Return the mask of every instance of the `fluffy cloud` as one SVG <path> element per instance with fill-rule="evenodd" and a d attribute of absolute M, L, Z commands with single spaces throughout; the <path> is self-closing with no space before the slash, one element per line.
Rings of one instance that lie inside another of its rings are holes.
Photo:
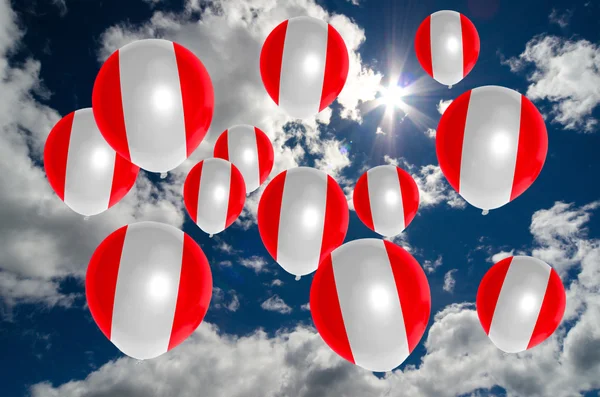
<path fill-rule="evenodd" d="M 252 257 L 244 258 L 242 257 L 238 259 L 240 265 L 252 269 L 257 273 L 266 272 L 269 270 L 265 267 L 268 263 L 263 257 L 257 256 L 250 256 Z"/>
<path fill-rule="evenodd" d="M 453 100 L 449 99 L 451 100 L 440 100 L 438 104 L 436 106 L 437 109 L 440 114 L 443 115 L 446 110 L 453 101 Z"/>
<path fill-rule="evenodd" d="M 214 286 L 211 301 L 211 307 L 215 309 L 225 309 L 234 312 L 238 310 L 240 306 L 240 302 L 235 290 L 230 290 L 226 292 L 220 288 Z"/>
<path fill-rule="evenodd" d="M 456 281 L 454 277 L 454 273 L 456 273 L 457 269 L 453 269 L 449 271 L 444 275 L 444 282 L 443 289 L 444 291 L 452 293 L 454 290 L 454 286 L 455 288 Z"/>
<path fill-rule="evenodd" d="M 268 311 L 272 311 L 277 312 L 283 314 L 288 314 L 292 312 L 292 308 L 283 301 L 284 300 L 277 295 L 275 295 L 270 297 L 265 301 L 261 304 L 261 308 Z"/>
<path fill-rule="evenodd" d="M 440 254 L 436 259 L 435 261 L 427 260 L 424 261 L 423 266 L 426 272 L 430 274 L 434 273 L 442 264 L 442 257 Z"/>
<path fill-rule="evenodd" d="M 556 9 L 553 8 L 549 16 L 549 20 L 550 22 L 559 26 L 564 29 L 568 26 L 572 16 L 573 16 L 573 11 L 571 10 L 566 10 L 561 12 Z"/>
<path fill-rule="evenodd" d="M 429 128 L 425 131 L 425 135 L 432 139 L 435 139 L 436 135 L 436 130 L 431 128 Z"/>
<path fill-rule="evenodd" d="M 588 132 L 595 132 L 598 121 L 592 116 L 592 112 L 600 102 L 600 68 L 600 47 L 596 44 L 583 40 L 574 41 L 554 36 L 541 36 L 535 37 L 527 43 L 525 50 L 517 57 L 511 58 L 505 61 L 514 72 L 527 71 L 527 78 L 530 83 L 527 90 L 527 96 L 534 100 L 546 100 L 552 103 L 551 114 L 556 122 L 562 125 L 567 129 Z"/>

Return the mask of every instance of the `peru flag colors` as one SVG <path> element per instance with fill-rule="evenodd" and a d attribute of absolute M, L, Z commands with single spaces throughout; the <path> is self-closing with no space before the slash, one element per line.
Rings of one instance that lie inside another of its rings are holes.
<path fill-rule="evenodd" d="M 391 237 L 400 233 L 406 228 L 416 215 L 419 204 L 419 192 L 417 184 L 407 172 L 393 165 L 385 165 L 372 168 L 362 175 L 357 182 L 353 194 L 353 204 L 358 217 L 370 229 L 386 237 Z"/>
<path fill-rule="evenodd" d="M 544 121 L 539 111 L 526 97 L 515 91 L 500 86 L 484 86 L 467 91 L 451 103 L 442 116 L 437 128 L 436 143 L 437 158 L 441 169 L 451 186 L 469 203 L 484 210 L 489 210 L 500 207 L 513 200 L 530 187 L 540 173 L 546 158 L 548 147 L 548 137 Z"/>
<path fill-rule="evenodd" d="M 206 256 L 192 238 L 177 228 L 156 222 L 141 222 L 122 227 L 111 234 L 98 246 L 91 259 L 86 274 L 86 299 L 93 318 L 104 335 L 124 354 L 140 360 L 154 358 L 170 350 L 185 340 L 200 324 L 208 309 L 212 292 L 212 275 Z"/>
<path fill-rule="evenodd" d="M 246 193 L 243 176 L 235 166 L 226 160 L 215 158 L 210 158 L 197 163 L 188 174 L 184 183 L 183 196 L 186 209 L 191 219 L 205 232 L 211 235 L 219 233 L 231 225 L 239 216 L 245 203 Z"/>
<path fill-rule="evenodd" d="M 450 86 L 458 83 L 472 70 L 478 58 L 480 50 L 480 42 L 478 33 L 472 22 L 465 16 L 457 12 L 445 10 L 431 14 L 423 21 L 416 32 L 415 41 L 415 49 L 418 60 L 424 70 L 439 83 Z"/>
<path fill-rule="evenodd" d="M 289 273 L 300 276 L 314 272 L 322 260 L 334 249 L 341 245 L 346 235 L 349 221 L 349 212 L 347 202 L 343 191 L 334 179 L 325 173 L 316 169 L 305 167 L 297 167 L 280 173 L 267 185 L 260 199 L 257 218 L 259 232 L 266 249 L 278 264 Z"/>
<path fill-rule="evenodd" d="M 391 242 L 377 239 L 361 239 L 346 243 L 326 257 L 317 270 L 312 282 L 310 294 L 310 309 L 316 329 L 332 350 L 345 359 L 368 370 L 379 372 L 391 371 L 402 363 L 416 347 L 426 328 L 429 318 L 431 307 L 430 289 L 426 276 L 418 262 L 405 250 Z"/>
<path fill-rule="evenodd" d="M 260 57 L 260 73 L 266 90 L 275 103 L 286 111 L 290 116 L 301 119 L 313 117 L 333 102 L 342 90 L 347 78 L 349 67 L 349 60 L 347 48 L 341 36 L 333 26 L 317 18 L 302 16 L 284 21 L 270 33 L 263 45 Z"/>
<path fill-rule="evenodd" d="M 256 127 L 249 125 L 236 125 L 224 131 L 217 140 L 214 147 L 214 157 L 224 159 L 229 161 L 237 167 L 243 175 L 246 186 L 246 192 L 249 193 L 257 189 L 269 176 L 274 164 L 274 153 L 272 144 L 268 137 L 263 131 Z"/>
<path fill-rule="evenodd" d="M 117 203 L 128 193 L 135 183 L 138 174 L 139 168 L 117 154 L 106 142 L 97 127 L 91 109 L 87 108 L 70 113 L 60 120 L 52 129 L 47 139 L 44 150 L 44 166 L 49 183 L 58 196 L 62 200 L 74 211 L 85 216 L 95 215 L 103 212 Z"/>
<path fill-rule="evenodd" d="M 515 256 L 503 259 L 490 268 L 481 281 L 477 294 L 476 304 L 478 316 L 484 330 L 495 346 L 507 353 L 517 353 L 533 347 L 547 339 L 558 327 L 564 314 L 566 302 L 566 297 L 564 287 L 558 274 L 546 263 L 538 259 L 525 256 Z"/>
<path fill-rule="evenodd" d="M 148 39 L 133 42 L 116 51 L 105 61 L 96 78 L 92 98 L 92 108 L 100 130 L 109 144 L 123 157 L 145 170 L 153 172 L 168 172 L 182 163 L 199 145 L 206 134 L 212 119 L 214 103 L 213 88 L 209 74 L 199 59 L 191 52 L 179 44 L 159 39 Z"/>

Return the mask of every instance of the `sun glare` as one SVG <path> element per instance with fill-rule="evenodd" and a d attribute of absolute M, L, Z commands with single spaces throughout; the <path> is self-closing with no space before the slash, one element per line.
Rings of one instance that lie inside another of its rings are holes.
<path fill-rule="evenodd" d="M 382 92 L 383 96 L 382 97 L 384 104 L 388 107 L 398 108 L 402 108 L 405 104 L 402 99 L 405 94 L 404 88 L 397 85 L 391 85 Z"/>

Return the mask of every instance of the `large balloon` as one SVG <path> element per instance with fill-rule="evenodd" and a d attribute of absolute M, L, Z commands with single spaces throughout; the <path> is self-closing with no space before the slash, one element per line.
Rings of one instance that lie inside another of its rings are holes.
<path fill-rule="evenodd" d="M 117 203 L 128 193 L 134 184 L 138 174 L 139 168 L 117 154 L 106 142 L 99 131 L 90 108 L 86 108 L 70 113 L 60 120 L 52 129 L 47 139 L 44 150 L 44 166 L 49 183 L 58 196 L 74 211 L 85 216 L 95 215 L 103 212 Z"/>
<path fill-rule="evenodd" d="M 314 272 L 324 257 L 343 243 L 348 228 L 349 212 L 345 195 L 335 180 L 324 172 L 309 167 L 297 167 L 280 173 L 266 186 L 259 203 L 257 219 L 260 236 L 269 254 L 289 273 L 300 276 Z"/>
<path fill-rule="evenodd" d="M 419 204 L 419 192 L 417 184 L 407 172 L 393 165 L 383 165 L 371 169 L 364 173 L 357 181 L 353 194 L 353 204 L 358 217 L 370 229 L 386 237 L 392 237 L 402 232 L 410 223 L 416 215 Z"/>
<path fill-rule="evenodd" d="M 217 158 L 208 158 L 195 165 L 189 173 L 185 180 L 183 193 L 185 206 L 190 217 L 203 231 L 211 235 L 219 233 L 231 225 L 240 215 L 245 202 L 246 194 L 244 180 L 240 171 L 232 164 L 225 160 Z"/>
<path fill-rule="evenodd" d="M 346 243 L 327 256 L 319 266 L 312 281 L 310 296 L 310 309 L 314 323 L 320 335 L 333 351 L 345 359 L 368 370 L 380 372 L 391 371 L 402 363 L 416 347 L 426 328 L 431 310 L 430 290 L 426 276 L 418 262 L 404 249 L 388 241 L 376 239 L 362 239 Z"/>
<path fill-rule="evenodd" d="M 560 323 L 565 312 L 566 298 L 564 287 L 556 271 L 544 262 L 538 259 L 526 256 L 516 256 L 503 259 L 490 268 L 481 281 L 477 293 L 476 306 L 479 319 L 484 330 L 492 342 L 501 350 L 508 353 L 517 353 L 533 347 L 547 339 L 556 329 Z"/>
<path fill-rule="evenodd" d="M 500 86 L 484 86 L 465 92 L 452 102 L 442 116 L 437 128 L 436 143 L 437 158 L 441 169 L 451 186 L 470 204 L 484 210 L 484 215 L 489 210 L 500 207 L 513 200 L 520 195 L 535 181 L 544 164 L 548 148 L 548 139 L 545 124 L 541 114 L 527 98 L 515 91 Z"/>
<path fill-rule="evenodd" d="M 458 83 L 472 70 L 478 58 L 480 50 L 480 42 L 478 33 L 472 22 L 465 16 L 457 12 L 445 10 L 433 13 L 423 21 L 416 32 L 415 41 L 415 49 L 417 58 L 423 69 L 439 83 L 450 86 Z"/>
<path fill-rule="evenodd" d="M 92 102 L 93 111 L 100 130 L 109 144 L 122 156 L 147 171 L 165 173 L 180 165 L 199 145 L 206 134 L 213 116 L 214 94 L 210 76 L 200 60 L 191 52 L 179 44 L 160 39 L 147 39 L 131 43 L 114 52 L 105 62 L 97 75 L 93 89 Z"/>
<path fill-rule="evenodd" d="M 278 25 L 269 35 L 263 45 L 260 57 L 260 73 L 266 90 L 275 103 L 285 110 L 290 116 L 301 119 L 313 117 L 333 102 L 342 90 L 347 78 L 349 67 L 348 51 L 342 38 L 333 26 L 317 18 L 302 16 L 287 20 Z"/>
<path fill-rule="evenodd" d="M 214 156 L 229 161 L 237 167 L 243 175 L 246 186 L 247 193 L 255 191 L 269 176 L 274 163 L 274 153 L 272 143 L 264 132 L 258 128 L 250 125 L 236 125 L 224 131 L 217 140 L 214 147 Z"/>
<path fill-rule="evenodd" d="M 104 335 L 124 354 L 140 360 L 157 357 L 179 345 L 199 326 L 208 309 L 212 292 L 212 275 L 207 259 L 202 250 L 190 236 L 175 227 L 155 222 L 141 222 L 125 226 L 110 234 L 96 249 L 90 261 L 86 276 L 86 296 L 88 305 L 93 318 Z"/>

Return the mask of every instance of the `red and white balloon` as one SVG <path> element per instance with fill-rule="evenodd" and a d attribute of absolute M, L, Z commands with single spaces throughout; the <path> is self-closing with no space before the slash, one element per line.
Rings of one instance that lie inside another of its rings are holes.
<path fill-rule="evenodd" d="M 440 83 L 449 86 L 455 85 L 468 75 L 476 63 L 480 52 L 480 41 L 478 33 L 474 25 L 466 16 L 454 11 L 443 10 L 433 13 L 423 21 L 416 32 L 415 41 L 415 49 L 417 58 L 423 69 L 433 78 Z"/>
<path fill-rule="evenodd" d="M 93 90 L 92 105 L 97 124 L 108 143 L 123 157 L 147 171 L 164 173 L 176 168 L 197 148 L 207 133 L 213 115 L 214 95 L 211 79 L 203 64 L 191 51 L 176 43 L 158 39 L 147 39 L 131 43 L 114 52 L 105 62 L 97 75 Z"/>
<path fill-rule="evenodd" d="M 191 219 L 205 232 L 211 235 L 219 233 L 231 225 L 241 214 L 245 201 L 246 193 L 244 181 L 242 174 L 234 165 L 225 160 L 217 158 L 208 158 L 196 164 L 188 174 L 184 183 L 183 196 L 186 209 Z"/>
<path fill-rule="evenodd" d="M 349 68 L 349 56 L 344 40 L 333 26 L 317 18 L 303 16 L 286 20 L 277 26 L 269 35 L 263 45 L 260 57 L 260 73 L 266 90 L 275 103 L 293 117 L 303 119 L 312 117 L 330 105 L 337 97 L 345 85 Z"/>
<path fill-rule="evenodd" d="M 484 330 L 495 346 L 507 353 L 517 353 L 536 346 L 548 338 L 556 329 L 559 325 L 565 312 L 566 298 L 564 287 L 558 274 L 546 263 L 538 259 L 526 256 L 515 256 L 503 259 L 490 268 L 481 281 L 477 294 L 476 305 L 478 316 Z"/>
<path fill-rule="evenodd" d="M 52 129 L 46 141 L 44 152 L 44 166 L 49 183 L 58 196 L 62 200 L 74 211 L 85 216 L 95 215 L 103 212 L 117 203 L 128 193 L 135 183 L 138 174 L 139 168 L 117 154 L 106 142 L 98 129 L 93 116 L 92 109 L 86 108 L 70 113 L 61 119 Z"/>
<path fill-rule="evenodd" d="M 155 358 L 179 345 L 199 326 L 208 309 L 212 292 L 212 276 L 208 261 L 202 250 L 191 237 L 175 227 L 155 222 L 140 222 L 123 227 L 110 234 L 96 249 L 90 261 L 86 276 L 86 298 L 92 317 L 105 336 L 124 354 L 140 360 Z"/>
<path fill-rule="evenodd" d="M 439 165 L 450 185 L 470 204 L 484 210 L 484 215 L 489 210 L 501 207 L 519 196 L 535 181 L 544 164 L 548 148 L 548 137 L 544 121 L 539 111 L 526 97 L 515 91 L 499 86 L 484 86 L 465 92 L 452 102 L 442 116 L 437 128 L 436 141 L 436 149 Z"/>
<path fill-rule="evenodd" d="M 257 219 L 260 236 L 267 251 L 282 268 L 293 275 L 300 276 L 314 272 L 323 258 L 336 248 L 342 244 L 348 229 L 349 213 L 347 202 L 343 191 L 332 177 L 321 171 L 306 167 L 297 167 L 280 173 L 266 186 L 259 203 Z"/>
<path fill-rule="evenodd" d="M 349 242 L 336 249 L 322 261 L 313 278 L 310 294 L 310 309 L 315 326 L 323 339 L 333 351 L 348 361 L 371 371 L 381 372 L 390 371 L 399 366 L 413 351 L 423 335 L 428 322 L 431 308 L 430 290 L 426 275 L 417 261 L 404 249 L 388 241 L 376 239 L 362 239 Z"/>
<path fill-rule="evenodd" d="M 272 144 L 268 137 L 263 131 L 256 127 L 249 125 L 236 125 L 224 131 L 217 140 L 214 147 L 214 157 L 224 159 L 229 161 L 236 166 L 243 175 L 246 186 L 246 192 L 250 193 L 256 190 L 269 176 L 274 164 L 274 153 Z"/>
<path fill-rule="evenodd" d="M 353 204 L 358 217 L 370 229 L 386 237 L 392 237 L 402 232 L 410 223 L 416 215 L 419 204 L 419 191 L 416 182 L 407 172 L 393 165 L 382 165 L 371 169 L 364 173 L 357 181 L 353 194 Z"/>

